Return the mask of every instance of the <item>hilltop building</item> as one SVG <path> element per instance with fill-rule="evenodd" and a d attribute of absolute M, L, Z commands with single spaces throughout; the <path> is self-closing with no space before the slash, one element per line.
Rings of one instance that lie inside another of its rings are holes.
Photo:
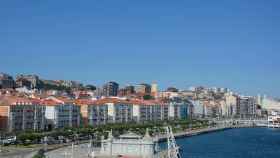
<path fill-rule="evenodd" d="M 143 83 L 141 84 L 136 85 L 135 90 L 137 94 L 146 95 L 147 94 L 151 94 L 151 85 Z"/>
<path fill-rule="evenodd" d="M 135 89 L 134 86 L 128 85 L 130 86 L 127 86 L 119 90 L 118 95 L 119 96 L 121 97 L 126 96 L 130 96 L 134 94 L 135 93 Z"/>
<path fill-rule="evenodd" d="M 119 84 L 115 82 L 111 81 L 109 82 L 104 85 L 103 86 L 103 95 L 107 97 L 110 96 L 117 96 L 119 87 Z"/>
<path fill-rule="evenodd" d="M 157 98 L 158 94 L 158 85 L 155 83 L 154 82 L 151 86 L 151 95 L 155 98 Z"/>
<path fill-rule="evenodd" d="M 42 88 L 42 84 L 37 75 L 18 75 L 16 78 L 16 82 L 18 87 L 25 87 L 31 89 L 35 89 Z"/>
<path fill-rule="evenodd" d="M 0 89 L 15 88 L 15 81 L 14 81 L 12 76 L 9 75 L 4 73 L 0 73 Z"/>

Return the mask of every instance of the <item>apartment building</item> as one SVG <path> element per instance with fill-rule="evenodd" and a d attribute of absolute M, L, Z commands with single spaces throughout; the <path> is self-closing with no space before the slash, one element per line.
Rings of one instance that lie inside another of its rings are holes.
<path fill-rule="evenodd" d="M 130 102 L 133 104 L 133 118 L 135 122 L 146 122 L 153 121 L 168 120 L 168 104 L 162 103 L 164 102 L 149 100 L 150 101 L 138 100 L 134 100 Z"/>
<path fill-rule="evenodd" d="M 133 108 L 132 104 L 128 101 L 119 99 L 110 99 L 106 100 L 100 100 L 100 102 L 97 102 L 97 105 L 107 105 L 108 107 L 108 122 L 111 123 L 125 123 L 132 122 L 133 120 Z"/>
<path fill-rule="evenodd" d="M 14 81 L 12 76 L 9 75 L 4 73 L 0 73 L 0 90 L 1 88 L 5 89 L 10 88 L 14 88 L 15 86 L 15 81 Z"/>
<path fill-rule="evenodd" d="M 81 113 L 83 120 L 83 124 L 86 126 L 93 126 L 100 125 L 108 123 L 125 123 L 132 122 L 133 120 L 133 106 L 130 101 L 125 100 L 117 98 L 103 98 L 98 100 L 92 101 L 94 100 L 88 100 L 84 99 L 76 100 L 76 104 L 80 106 L 81 108 Z"/>
<path fill-rule="evenodd" d="M 150 84 L 141 83 L 143 84 L 139 84 L 135 86 L 135 92 L 138 94 L 142 94 L 143 95 L 147 94 L 151 94 L 151 88 L 152 88 Z"/>
<path fill-rule="evenodd" d="M 6 131 L 9 132 L 15 131 L 30 130 L 43 130 L 45 125 L 45 108 L 46 107 L 41 104 L 40 100 L 26 98 L 11 96 L 13 97 L 2 97 L 0 103 L 0 130 Z"/>
<path fill-rule="evenodd" d="M 186 119 L 188 115 L 188 106 L 190 105 L 186 104 L 188 103 L 182 102 L 171 101 L 169 104 L 169 120 L 175 120 L 182 119 Z"/>
<path fill-rule="evenodd" d="M 77 105 L 80 106 L 81 114 L 82 118 L 82 122 L 81 122 L 83 126 L 93 126 L 100 125 L 108 123 L 108 107 L 105 103 L 101 104 L 99 104 L 95 101 L 88 99 L 79 99 L 75 101 L 76 106 Z"/>
<path fill-rule="evenodd" d="M 228 115 L 231 116 L 235 116 L 237 111 L 237 96 L 233 95 L 229 93 L 226 93 L 225 96 L 225 101 L 228 108 Z"/>
<path fill-rule="evenodd" d="M 254 97 L 246 96 L 239 96 L 237 100 L 237 106 L 236 110 L 237 110 L 236 114 L 240 117 L 252 117 L 256 116 L 256 112 L 257 106 L 256 101 Z"/>
<path fill-rule="evenodd" d="M 103 95 L 107 97 L 112 96 L 117 96 L 119 87 L 119 84 L 115 82 L 111 81 L 109 82 L 104 85 L 103 86 Z"/>
<path fill-rule="evenodd" d="M 169 120 L 178 119 L 183 119 L 187 118 L 189 105 L 185 102 L 174 102 L 176 101 L 165 103 L 161 101 L 153 100 L 124 99 L 116 98 L 103 98 L 98 100 L 80 99 L 75 101 L 75 104 L 80 106 L 82 121 L 84 126 L 93 126 L 100 125 L 108 123 L 121 123 L 138 122 L 142 123 L 146 122 L 155 121 Z"/>
<path fill-rule="evenodd" d="M 21 75 L 23 74 L 19 75 L 16 78 L 16 83 L 18 87 L 27 87 L 29 89 L 40 88 L 42 87 L 42 83 L 40 81 L 39 76 L 35 75 Z"/>
<path fill-rule="evenodd" d="M 135 93 L 135 89 L 134 86 L 128 85 L 130 86 L 127 86 L 123 88 L 119 89 L 118 94 L 118 96 L 122 97 L 125 96 L 130 96 L 134 94 Z"/>
<path fill-rule="evenodd" d="M 46 108 L 45 116 L 47 120 L 46 124 L 46 128 L 50 130 L 51 129 L 56 128 L 75 127 L 79 127 L 80 125 L 80 106 L 75 105 L 73 101 L 69 99 L 65 98 L 61 98 L 49 97 L 50 98 L 43 99 L 42 104 L 44 104 Z"/>

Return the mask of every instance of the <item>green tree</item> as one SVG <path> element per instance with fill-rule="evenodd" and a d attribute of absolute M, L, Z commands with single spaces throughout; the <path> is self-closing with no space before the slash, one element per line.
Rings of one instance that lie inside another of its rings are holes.
<path fill-rule="evenodd" d="M 144 95 L 143 98 L 145 100 L 150 100 L 154 99 L 153 96 L 149 95 Z"/>

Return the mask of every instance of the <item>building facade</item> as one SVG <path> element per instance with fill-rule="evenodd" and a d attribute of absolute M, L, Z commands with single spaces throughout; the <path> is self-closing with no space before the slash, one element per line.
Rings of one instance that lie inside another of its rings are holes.
<path fill-rule="evenodd" d="M 0 90 L 1 88 L 5 89 L 10 88 L 15 88 L 15 81 L 14 81 L 12 76 L 9 75 L 4 73 L 0 73 Z"/>
<path fill-rule="evenodd" d="M 112 96 L 117 96 L 119 87 L 119 84 L 115 82 L 111 81 L 109 82 L 104 85 L 103 86 L 103 95 L 107 97 Z"/>
<path fill-rule="evenodd" d="M 231 116 L 235 116 L 237 111 L 237 96 L 233 95 L 229 93 L 225 95 L 225 102 L 228 108 L 228 115 Z"/>
<path fill-rule="evenodd" d="M 1 99 L 0 108 L 0 130 L 8 131 L 9 132 L 17 131 L 32 130 L 36 131 L 37 130 L 43 130 L 45 125 L 45 106 L 42 105 L 40 101 L 32 99 L 21 98 L 17 97 L 9 97 L 7 98 L 3 98 Z"/>
<path fill-rule="evenodd" d="M 171 100 L 169 103 L 169 119 L 171 120 L 175 120 L 186 119 L 188 116 L 188 112 L 189 104 L 187 102 L 175 100 Z"/>
<path fill-rule="evenodd" d="M 43 100 L 43 103 L 46 107 L 46 111 L 45 116 L 47 121 L 46 126 L 47 129 L 61 128 L 70 127 L 79 127 L 80 125 L 80 106 L 74 105 L 74 103 L 72 101 L 64 99 L 62 100 L 53 97 L 49 97 L 49 98 Z"/>
<path fill-rule="evenodd" d="M 42 85 L 40 81 L 38 76 L 36 75 L 18 75 L 16 78 L 16 82 L 18 87 L 26 87 L 30 89 L 35 89 L 35 88 L 37 89 L 42 87 Z"/>
<path fill-rule="evenodd" d="M 135 122 L 146 122 L 157 121 L 168 120 L 169 112 L 168 110 L 169 108 L 168 104 L 162 103 L 164 102 L 154 101 L 145 101 L 141 100 L 143 101 L 133 101 L 133 118 Z"/>
<path fill-rule="evenodd" d="M 143 83 L 141 84 L 139 84 L 135 86 L 135 90 L 137 94 L 142 94 L 143 95 L 147 94 L 151 94 L 151 85 Z"/>
<path fill-rule="evenodd" d="M 254 97 L 246 96 L 239 96 L 237 100 L 237 113 L 236 111 L 237 116 L 244 118 L 253 117 L 257 116 L 256 115 L 257 106 L 256 101 Z"/>
<path fill-rule="evenodd" d="M 171 102 L 165 103 L 160 101 L 150 100 L 143 100 L 131 99 L 131 100 L 116 98 L 105 98 L 92 101 L 94 100 L 81 100 L 75 103 L 80 106 L 83 123 L 83 125 L 88 126 L 95 126 L 104 124 L 109 123 L 127 123 L 134 122 L 141 123 L 157 121 L 180 119 L 186 119 L 188 116 L 189 108 L 189 104 L 184 102 Z"/>
<path fill-rule="evenodd" d="M 134 86 L 127 86 L 119 90 L 118 95 L 118 96 L 122 97 L 123 96 L 130 96 L 134 94 L 135 92 Z"/>
<path fill-rule="evenodd" d="M 147 134 L 143 137 L 131 132 L 122 135 L 118 138 L 114 138 L 111 132 L 109 135 L 107 140 L 106 138 L 106 140 L 102 138 L 101 143 L 101 152 L 100 150 L 101 155 L 99 156 L 107 156 L 114 157 L 120 155 L 124 157 L 154 158 L 155 153 L 157 152 L 156 149 L 157 144 L 156 143 L 151 136 Z"/>

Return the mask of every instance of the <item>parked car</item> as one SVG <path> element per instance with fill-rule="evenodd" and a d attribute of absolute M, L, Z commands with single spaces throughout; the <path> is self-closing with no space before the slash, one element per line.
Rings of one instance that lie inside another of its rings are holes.
<path fill-rule="evenodd" d="M 11 136 L 13 137 L 8 137 L 1 140 L 1 144 L 6 145 L 15 144 L 16 142 L 16 136 Z"/>

